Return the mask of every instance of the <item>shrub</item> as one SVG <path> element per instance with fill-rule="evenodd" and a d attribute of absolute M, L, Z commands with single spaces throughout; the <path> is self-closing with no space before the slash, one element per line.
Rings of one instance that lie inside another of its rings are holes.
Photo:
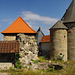
<path fill-rule="evenodd" d="M 43 56 L 38 57 L 41 59 L 39 60 L 43 60 L 47 59 Z"/>
<path fill-rule="evenodd" d="M 32 58 L 32 61 L 36 64 L 40 61 L 38 60 L 33 60 Z"/>
<path fill-rule="evenodd" d="M 14 68 L 14 66 L 12 66 L 11 65 L 10 70 L 13 70 Z"/>
<path fill-rule="evenodd" d="M 68 62 L 64 62 L 65 65 L 69 65 L 69 63 Z"/>
<path fill-rule="evenodd" d="M 48 71 L 54 71 L 55 70 L 55 66 L 53 66 L 53 67 L 48 69 Z"/>
<path fill-rule="evenodd" d="M 35 42 L 37 42 L 37 39 L 34 39 Z"/>
<path fill-rule="evenodd" d="M 23 57 L 21 56 L 23 55 L 19 54 L 20 57 Z"/>
<path fill-rule="evenodd" d="M 22 67 L 20 60 L 17 60 L 15 65 L 17 69 L 21 69 Z"/>
<path fill-rule="evenodd" d="M 40 56 L 39 58 L 39 62 L 48 62 L 48 61 L 44 56 Z"/>
<path fill-rule="evenodd" d="M 62 61 L 63 60 L 63 56 L 58 55 L 56 60 L 58 60 Z"/>
<path fill-rule="evenodd" d="M 15 61 L 16 62 L 15 65 L 17 69 L 21 69 L 23 66 L 21 64 L 20 60 L 18 59 L 22 56 L 18 53 L 14 54 L 16 55 L 15 58 L 16 56 Z"/>

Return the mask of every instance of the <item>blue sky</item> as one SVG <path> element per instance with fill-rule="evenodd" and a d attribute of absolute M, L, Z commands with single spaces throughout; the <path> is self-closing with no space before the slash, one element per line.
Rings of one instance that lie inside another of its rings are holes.
<path fill-rule="evenodd" d="M 49 31 L 50 27 L 57 21 L 61 19 L 61 18 L 64 14 L 66 10 L 70 4 L 72 0 L 0 0 L 0 31 L 1 32 L 11 25 L 20 15 L 34 30 L 38 31 L 37 30 L 40 26 L 42 30 L 45 35 L 49 35 L 50 34 Z M 4 36 L 0 33 L 0 38 L 2 39 L 3 37 Z"/>

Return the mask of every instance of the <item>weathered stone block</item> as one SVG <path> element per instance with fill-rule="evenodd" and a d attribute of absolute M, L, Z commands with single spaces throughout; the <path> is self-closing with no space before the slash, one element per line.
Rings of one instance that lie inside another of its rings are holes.
<path fill-rule="evenodd" d="M 18 34 L 19 39 L 18 40 L 22 39 L 20 40 L 23 40 L 19 43 L 21 44 L 20 49 L 20 54 L 23 56 L 20 58 L 21 64 L 25 67 L 27 67 L 29 63 L 30 64 L 33 58 L 33 60 L 36 60 L 38 59 L 38 47 L 36 41 L 33 40 L 35 40 L 35 36 L 30 36 L 23 34 Z"/>

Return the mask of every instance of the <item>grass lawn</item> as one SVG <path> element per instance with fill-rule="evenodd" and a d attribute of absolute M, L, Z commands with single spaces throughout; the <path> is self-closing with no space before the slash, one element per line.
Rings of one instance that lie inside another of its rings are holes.
<path fill-rule="evenodd" d="M 5 71 L 3 70 L 0 71 L 3 72 L 9 73 L 9 75 L 75 75 L 75 62 L 71 61 L 70 62 L 58 61 L 52 61 L 52 63 L 57 62 L 63 66 L 63 69 L 59 70 L 49 71 L 37 71 L 29 70 L 25 68 L 19 69 L 10 69 Z"/>

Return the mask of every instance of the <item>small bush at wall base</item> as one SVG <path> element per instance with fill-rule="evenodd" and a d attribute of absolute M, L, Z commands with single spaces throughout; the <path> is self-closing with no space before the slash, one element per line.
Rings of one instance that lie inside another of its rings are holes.
<path fill-rule="evenodd" d="M 48 71 L 54 71 L 55 70 L 55 66 L 53 66 L 53 67 L 48 69 Z"/>
<path fill-rule="evenodd" d="M 57 57 L 57 61 L 58 60 L 62 61 L 63 60 L 63 56 L 58 55 L 60 56 Z"/>
<path fill-rule="evenodd" d="M 49 60 L 43 56 L 40 56 L 39 58 L 39 62 L 47 62 Z"/>
<path fill-rule="evenodd" d="M 13 70 L 14 68 L 14 66 L 12 66 L 11 65 L 10 70 Z"/>
<path fill-rule="evenodd" d="M 36 64 L 40 61 L 38 60 L 33 60 L 32 58 L 32 61 Z"/>
<path fill-rule="evenodd" d="M 52 60 L 57 60 L 62 61 L 63 60 L 63 56 L 57 55 L 59 56 L 55 56 L 57 57 Z"/>
<path fill-rule="evenodd" d="M 42 60 L 46 60 L 47 59 L 43 56 L 38 57 Z"/>
<path fill-rule="evenodd" d="M 16 61 L 15 66 L 17 69 L 21 69 L 23 66 L 22 67 L 21 63 L 19 59 L 21 55 L 18 53 L 16 53 L 15 56 L 15 63 Z"/>
<path fill-rule="evenodd" d="M 14 71 L 15 70 L 14 66 L 11 66 L 9 69 L 9 71 Z"/>
<path fill-rule="evenodd" d="M 17 69 L 21 69 L 23 66 L 21 64 L 20 60 L 17 60 L 15 65 Z"/>
<path fill-rule="evenodd" d="M 37 39 L 33 40 L 36 42 L 37 42 Z"/>

